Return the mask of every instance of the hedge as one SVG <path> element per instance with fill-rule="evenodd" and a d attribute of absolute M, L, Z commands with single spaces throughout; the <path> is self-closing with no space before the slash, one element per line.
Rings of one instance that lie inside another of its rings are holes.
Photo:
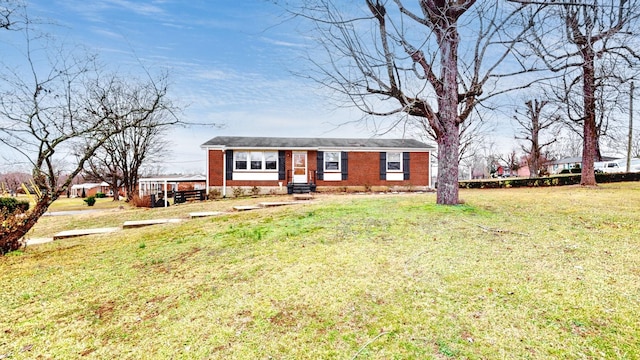
<path fill-rule="evenodd" d="M 545 177 L 531 178 L 513 178 L 478 180 L 465 180 L 459 182 L 459 187 L 471 189 L 474 188 L 499 188 L 522 187 L 535 187 L 558 186 L 580 184 L 581 179 L 581 175 L 577 174 L 569 175 L 557 175 Z M 640 173 L 598 173 L 596 176 L 596 183 L 603 183 L 626 182 L 636 181 L 640 181 Z"/>
<path fill-rule="evenodd" d="M 4 211 L 7 213 L 12 213 L 17 210 L 21 212 L 25 212 L 28 210 L 30 205 L 28 201 L 20 201 L 15 198 L 9 197 L 0 197 L 0 211 Z"/>

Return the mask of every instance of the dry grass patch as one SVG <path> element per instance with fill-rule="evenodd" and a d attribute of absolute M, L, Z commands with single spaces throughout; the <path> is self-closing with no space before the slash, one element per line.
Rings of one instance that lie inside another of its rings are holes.
<path fill-rule="evenodd" d="M 472 190 L 462 192 L 466 205 L 451 207 L 436 206 L 433 194 L 382 196 L 322 196 L 312 204 L 262 210 L 56 242 L 0 259 L 0 320 L 0 354 L 18 358 L 182 358 L 186 359 L 325 358 L 351 359 L 430 358 L 640 358 L 640 330 L 636 314 L 640 312 L 640 256 L 637 251 L 640 237 L 640 184 L 613 184 L 593 189 L 571 188 Z M 207 202 L 204 209 L 186 211 L 214 211 L 237 202 Z M 168 217 L 177 207 L 158 217 Z"/>

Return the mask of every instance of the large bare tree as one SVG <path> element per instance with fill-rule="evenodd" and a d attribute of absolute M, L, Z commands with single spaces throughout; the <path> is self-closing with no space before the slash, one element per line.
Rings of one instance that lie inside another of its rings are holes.
<path fill-rule="evenodd" d="M 367 115 L 397 119 L 401 117 L 422 119 L 428 124 L 438 145 L 437 204 L 458 204 L 458 168 L 461 124 L 465 122 L 476 106 L 485 98 L 503 92 L 497 86 L 498 80 L 506 76 L 524 73 L 530 69 L 516 62 L 509 62 L 511 49 L 519 39 L 520 33 L 512 28 L 510 24 L 520 7 L 500 1 L 450 0 L 421 0 L 416 2 L 365 0 L 366 8 L 345 9 L 346 4 L 325 0 L 306 1 L 304 8 L 293 11 L 298 15 L 311 20 L 315 26 L 315 39 L 324 51 L 324 55 L 308 56 L 317 70 L 310 77 L 329 88 L 336 91 Z M 515 86 L 526 86 L 526 81 Z"/>
<path fill-rule="evenodd" d="M 121 130 L 106 140 L 102 145 L 85 164 L 85 173 L 89 178 L 106 182 L 110 187 L 114 195 L 114 200 L 119 200 L 119 189 L 124 188 L 126 199 L 130 200 L 134 194 L 142 168 L 156 161 L 160 162 L 167 153 L 167 147 L 168 143 L 164 137 L 167 130 L 178 121 L 173 112 L 177 110 L 168 102 L 162 107 L 152 113 L 131 111 L 122 111 L 126 108 L 133 110 L 137 108 L 153 94 L 159 83 L 166 83 L 166 75 L 154 82 L 141 79 L 125 80 L 116 76 L 110 81 L 109 86 L 96 88 L 91 94 L 95 101 L 99 101 L 112 128 Z M 138 123 L 135 127 L 127 127 L 127 123 Z"/>
<path fill-rule="evenodd" d="M 60 195 L 66 193 L 74 177 L 81 172 L 85 164 L 101 146 L 115 135 L 127 129 L 138 127 L 152 115 L 168 106 L 167 84 L 152 82 L 145 95 L 119 107 L 104 107 L 100 96 L 94 96 L 98 90 L 106 97 L 110 96 L 110 84 L 113 76 L 102 77 L 104 73 L 96 58 L 76 49 L 62 48 L 57 46 L 30 28 L 29 22 L 25 21 L 22 53 L 25 57 L 21 65 L 1 65 L 0 72 L 0 148 L 3 153 L 9 152 L 29 163 L 31 168 L 35 188 L 36 204 L 25 216 L 5 227 L 0 227 L 1 251 L 5 252 L 20 246 L 20 240 Z M 78 146 L 83 146 L 83 151 L 77 152 L 75 157 L 71 155 Z M 113 126 L 113 118 L 122 119 L 118 126 Z M 68 177 L 61 181 L 59 175 L 64 172 Z M 58 164 L 64 164 L 70 168 L 61 169 Z"/>
<path fill-rule="evenodd" d="M 569 116 L 582 124 L 583 147 L 582 152 L 582 185 L 595 185 L 594 161 L 598 156 L 598 122 L 597 105 L 599 85 L 604 85 L 613 74 L 623 80 L 628 68 L 637 66 L 640 59 L 640 54 L 637 50 L 638 22 L 640 15 L 640 0 L 620 0 L 598 1 L 568 0 L 557 2 L 548 2 L 532 0 L 511 0 L 515 2 L 530 4 L 538 11 L 529 15 L 523 23 L 529 26 L 533 24 L 528 40 L 532 50 L 546 65 L 550 70 L 562 74 L 565 99 L 577 92 L 581 99 L 581 106 L 572 115 L 570 103 L 568 109 Z"/>
<path fill-rule="evenodd" d="M 539 175 L 539 171 L 541 168 L 543 157 L 543 150 L 557 140 L 554 136 L 544 138 L 542 133 L 555 125 L 559 126 L 559 115 L 553 111 L 549 113 L 544 112 L 545 107 L 549 107 L 549 101 L 535 99 L 525 101 L 525 110 L 523 114 L 516 110 L 515 121 L 519 125 L 516 139 L 524 140 L 526 144 L 521 147 L 526 155 L 531 177 L 535 177 Z"/>

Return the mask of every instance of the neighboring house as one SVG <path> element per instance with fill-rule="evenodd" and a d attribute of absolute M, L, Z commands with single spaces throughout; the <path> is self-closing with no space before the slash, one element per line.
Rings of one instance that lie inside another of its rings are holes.
<path fill-rule="evenodd" d="M 222 136 L 213 138 L 201 146 L 207 153 L 207 190 L 217 189 L 225 197 L 232 188 L 259 189 L 261 193 L 273 193 L 333 190 L 355 190 L 426 189 L 431 187 L 430 166 L 430 154 L 435 148 L 416 140 L 405 139 L 294 138 L 240 137 Z"/>
<path fill-rule="evenodd" d="M 109 186 L 106 182 L 100 183 L 91 183 L 73 184 L 69 192 L 69 197 L 95 196 L 98 192 L 103 193 L 108 196 L 112 196 L 113 195 Z"/>

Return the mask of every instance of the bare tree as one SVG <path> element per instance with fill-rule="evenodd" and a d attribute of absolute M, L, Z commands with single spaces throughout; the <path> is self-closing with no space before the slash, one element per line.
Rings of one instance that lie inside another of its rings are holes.
<path fill-rule="evenodd" d="M 437 203 L 442 204 L 458 204 L 458 169 L 460 138 L 460 125 L 465 122 L 476 106 L 487 97 L 501 94 L 496 85 L 500 78 L 526 72 L 530 69 L 513 61 L 509 67 L 504 66 L 520 36 L 509 26 L 521 7 L 497 1 L 453 0 L 440 1 L 430 0 L 419 1 L 417 6 L 406 7 L 403 1 L 366 0 L 365 13 L 348 16 L 349 12 L 330 0 L 309 1 L 296 14 L 312 21 L 315 26 L 316 40 L 324 51 L 324 56 L 308 56 L 318 72 L 308 75 L 323 85 L 337 92 L 367 115 L 399 119 L 401 114 L 424 120 L 433 132 L 438 146 L 438 176 Z M 465 45 L 460 57 L 459 50 L 461 42 Z M 526 82 L 521 82 L 518 86 L 526 87 Z M 484 94 L 485 89 L 492 89 L 490 93 Z M 461 36 L 459 29 L 466 30 Z"/>
<path fill-rule="evenodd" d="M 15 29 L 16 24 L 19 23 L 22 17 L 18 15 L 23 7 L 22 3 L 16 0 L 0 0 L 0 29 L 7 30 L 11 30 Z"/>
<path fill-rule="evenodd" d="M 506 170 L 507 168 L 510 176 L 514 176 L 520 168 L 521 166 L 520 156 L 519 156 L 514 148 L 512 151 L 506 154 L 503 154 L 498 157 L 499 160 L 505 164 Z"/>
<path fill-rule="evenodd" d="M 583 139 L 581 181 L 581 185 L 595 185 L 594 161 L 598 156 L 598 125 L 597 105 L 599 81 L 613 75 L 624 81 L 626 69 L 637 66 L 640 56 L 632 44 L 637 32 L 640 13 L 640 0 L 614 0 L 606 2 L 587 2 L 580 0 L 568 0 L 560 2 L 540 2 L 533 0 L 511 0 L 519 3 L 536 4 L 537 12 L 531 14 L 524 22 L 528 26 L 533 25 L 528 40 L 532 50 L 546 65 L 549 69 L 563 75 L 563 89 L 566 98 L 577 92 L 580 96 L 582 106 L 572 115 L 569 109 L 570 117 L 582 124 L 582 135 Z M 599 78 L 599 74 L 606 75 Z"/>
<path fill-rule="evenodd" d="M 106 182 L 110 186 L 115 200 L 119 200 L 119 189 L 124 188 L 127 200 L 131 199 L 135 192 L 141 169 L 152 162 L 161 160 L 166 154 L 167 142 L 164 137 L 165 133 L 172 125 L 176 124 L 176 117 L 172 114 L 175 109 L 169 103 L 151 113 L 132 111 L 141 104 L 142 99 L 146 99 L 153 95 L 158 83 L 166 83 L 166 75 L 159 80 L 145 82 L 141 79 L 127 80 L 114 76 L 106 88 L 100 87 L 95 89 L 91 94 L 101 105 L 106 111 L 111 128 L 122 129 L 106 140 L 90 159 L 86 162 L 85 171 L 87 176 L 96 180 Z M 131 108 L 124 113 L 127 118 L 123 118 L 115 114 L 123 114 L 122 110 L 127 107 Z M 130 122 L 139 123 L 136 127 L 127 127 Z"/>
<path fill-rule="evenodd" d="M 523 115 L 516 110 L 515 120 L 519 126 L 519 135 L 516 135 L 516 139 L 523 140 L 528 144 L 521 146 L 526 155 L 531 177 L 537 177 L 539 174 L 544 156 L 543 149 L 556 141 L 556 137 L 552 137 L 545 141 L 541 139 L 542 132 L 559 123 L 558 116 L 555 112 L 544 114 L 543 109 L 549 105 L 549 100 L 541 100 L 535 99 L 524 102 L 526 107 Z"/>
<path fill-rule="evenodd" d="M 159 110 L 167 107 L 167 85 L 153 83 L 148 92 L 134 103 L 126 106 L 105 108 L 99 98 L 91 95 L 97 89 L 109 89 L 109 78 L 103 79 L 96 57 L 83 52 L 60 48 L 49 42 L 47 38 L 34 36 L 27 21 L 23 30 L 25 35 L 24 66 L 4 66 L 0 71 L 0 147 L 11 150 L 31 164 L 33 180 L 37 189 L 36 204 L 25 217 L 11 226 L 0 228 L 0 238 L 3 244 L 2 252 L 14 249 L 20 245 L 20 240 L 47 210 L 50 205 L 62 194 L 66 193 L 74 177 L 81 172 L 89 158 L 110 138 L 127 129 L 137 127 Z M 70 168 L 64 171 L 67 175 L 66 180 L 60 181 L 59 176 L 62 170 L 57 165 L 63 157 Z M 75 157 L 69 156 L 82 143 L 84 151 L 76 153 Z M 114 127 L 112 122 L 114 118 L 122 119 L 120 126 Z"/>

